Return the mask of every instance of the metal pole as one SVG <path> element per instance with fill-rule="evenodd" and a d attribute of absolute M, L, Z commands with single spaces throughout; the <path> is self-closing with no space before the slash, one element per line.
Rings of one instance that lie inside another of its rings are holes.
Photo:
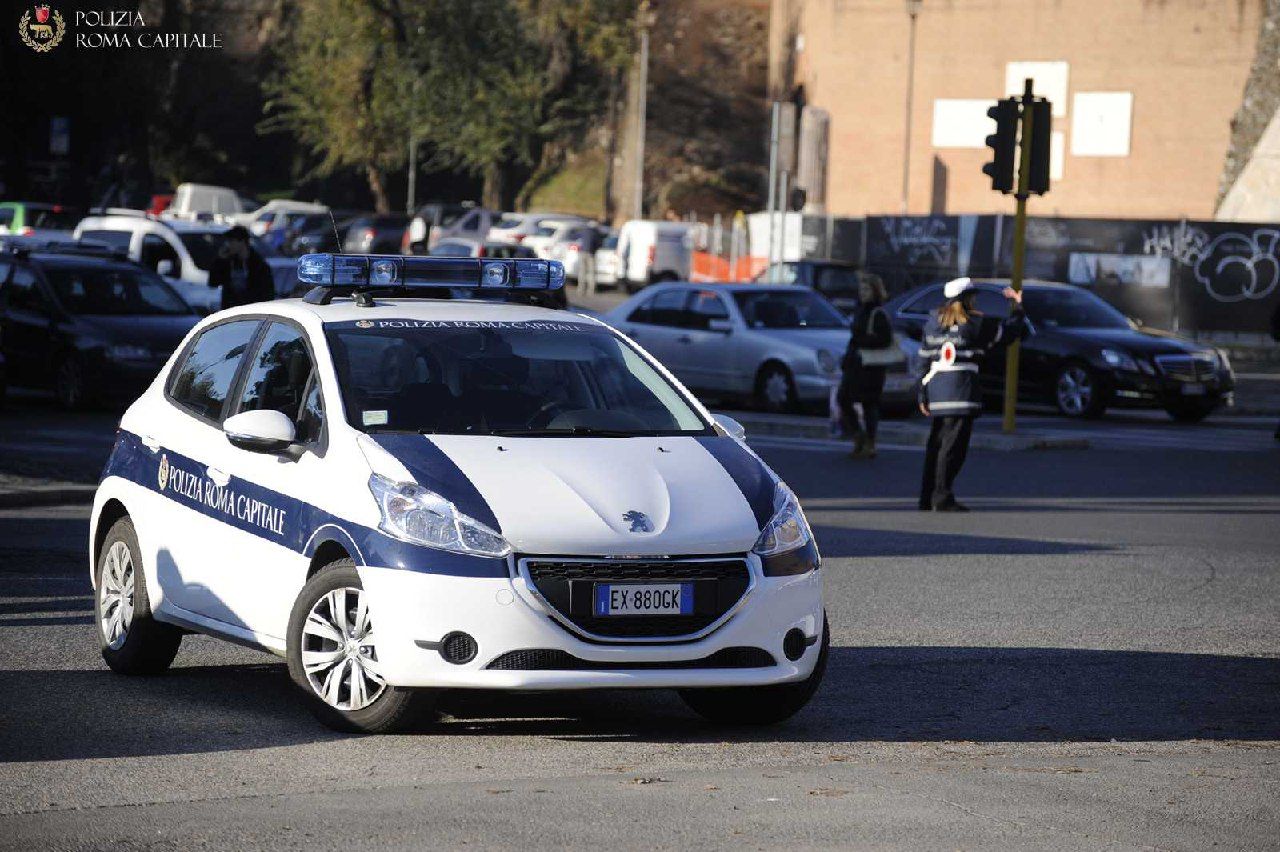
<path fill-rule="evenodd" d="M 768 267 L 772 267 L 775 261 L 774 252 L 775 235 L 774 230 L 776 222 L 775 217 L 775 208 L 777 200 L 777 170 L 780 138 L 781 104 L 775 100 L 772 105 L 769 151 L 769 168 L 767 198 L 767 210 L 769 226 L 769 242 L 767 256 Z M 768 275 L 773 276 L 772 269 Z"/>
<path fill-rule="evenodd" d="M 778 214 L 779 226 L 777 230 L 777 259 L 779 263 L 785 260 L 786 240 L 785 242 L 786 217 L 789 211 L 789 207 L 786 201 L 789 190 L 789 175 L 788 171 L 781 171 L 779 177 L 779 193 Z M 771 282 L 776 284 L 776 279 Z M 777 279 L 775 274 L 772 278 Z"/>
<path fill-rule="evenodd" d="M 905 110 L 905 123 L 901 209 L 902 214 L 907 214 L 908 210 L 913 101 L 914 87 L 914 69 L 917 19 L 920 4 L 919 0 L 908 0 L 908 12 L 910 21 L 906 101 Z"/>
<path fill-rule="evenodd" d="M 408 179 L 406 211 L 411 217 L 415 212 L 416 202 L 417 152 L 414 130 L 412 128 L 409 133 L 408 168 Z"/>
<path fill-rule="evenodd" d="M 1031 108 L 1034 99 L 1032 79 L 1026 78 L 1022 98 L 1022 114 L 1018 179 L 1016 198 L 1016 212 L 1013 251 L 1013 265 L 1010 285 L 1013 290 L 1021 292 L 1025 261 L 1026 205 L 1028 196 L 1033 112 Z M 1003 431 L 1011 435 L 1016 429 L 1016 416 L 1015 412 L 1018 386 L 1020 343 L 1016 340 L 1007 348 L 1004 396 Z"/>
<path fill-rule="evenodd" d="M 643 219 L 645 136 L 647 117 L 647 80 L 649 57 L 649 22 L 646 16 L 641 30 L 639 67 L 635 180 L 634 219 Z"/>

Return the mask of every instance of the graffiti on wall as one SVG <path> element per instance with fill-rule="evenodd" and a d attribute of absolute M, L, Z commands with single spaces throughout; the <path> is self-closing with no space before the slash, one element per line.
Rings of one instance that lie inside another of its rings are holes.
<path fill-rule="evenodd" d="M 1280 244 L 1280 231 L 1269 228 L 1257 228 L 1250 231 L 1229 231 L 1212 236 L 1202 228 L 1180 223 L 1155 225 L 1144 233 L 1143 252 L 1148 255 L 1168 258 L 1191 269 L 1197 282 L 1203 286 L 1207 295 L 1215 301 L 1226 303 L 1265 299 L 1280 286 L 1280 258 L 1276 257 Z"/>
<path fill-rule="evenodd" d="M 886 217 L 881 221 L 890 250 L 895 255 L 902 257 L 911 265 L 923 264 L 937 266 L 950 265 L 955 247 L 955 236 L 948 232 L 947 223 L 941 218 L 928 217 L 920 218 L 900 218 Z"/>

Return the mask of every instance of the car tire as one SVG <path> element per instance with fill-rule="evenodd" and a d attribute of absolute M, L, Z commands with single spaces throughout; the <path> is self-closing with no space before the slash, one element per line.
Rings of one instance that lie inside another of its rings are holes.
<path fill-rule="evenodd" d="M 709 721 L 725 725 L 769 725 L 781 723 L 794 715 L 808 703 L 816 692 L 824 676 L 829 654 L 830 632 L 825 616 L 818 657 L 813 670 L 809 677 L 802 681 L 763 687 L 741 687 L 686 689 L 679 692 L 681 699 L 695 712 Z"/>
<path fill-rule="evenodd" d="M 761 368 L 756 377 L 754 399 L 757 408 L 768 412 L 781 413 L 794 412 L 798 407 L 798 396 L 793 378 L 789 370 L 782 364 L 770 363 Z"/>
<path fill-rule="evenodd" d="M 1165 410 L 1174 421 L 1181 423 L 1197 423 L 1202 421 L 1210 415 L 1217 407 L 1216 403 L 1194 402 L 1176 402 L 1166 406 Z"/>
<path fill-rule="evenodd" d="M 88 388 L 86 383 L 84 369 L 80 359 L 74 355 L 68 355 L 59 360 L 55 368 L 54 391 L 59 406 L 68 411 L 79 411 L 87 407 Z"/>
<path fill-rule="evenodd" d="M 1059 369 L 1055 376 L 1051 392 L 1053 401 L 1060 413 L 1067 417 L 1091 419 L 1100 417 L 1105 411 L 1107 406 L 1107 397 L 1103 380 L 1097 372 L 1080 362 L 1068 362 Z"/>
<path fill-rule="evenodd" d="M 114 523 L 105 537 L 97 562 L 94 618 L 103 658 L 112 671 L 127 675 L 156 675 L 168 670 L 178 652 L 183 634 L 180 628 L 154 620 L 152 613 L 135 529 L 130 518 L 124 517 Z"/>
<path fill-rule="evenodd" d="M 340 732 L 368 734 L 403 732 L 432 719 L 436 696 L 430 691 L 401 688 L 381 683 L 376 671 L 376 649 L 360 646 L 360 640 L 372 632 L 373 619 L 366 606 L 361 610 L 362 586 L 353 561 L 345 558 L 327 564 L 308 581 L 295 602 L 288 624 L 286 653 L 289 675 L 307 695 L 309 708 L 322 723 Z M 336 636 L 345 635 L 346 652 Z M 340 605 L 342 610 L 335 612 L 334 605 Z M 304 665 L 303 653 L 310 657 Z"/>

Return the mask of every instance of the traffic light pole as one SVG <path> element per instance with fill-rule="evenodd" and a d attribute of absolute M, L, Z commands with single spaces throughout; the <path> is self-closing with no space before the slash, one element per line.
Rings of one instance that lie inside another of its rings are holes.
<path fill-rule="evenodd" d="M 1013 249 L 1013 263 L 1010 286 L 1017 292 L 1022 291 L 1025 261 L 1026 208 L 1029 191 L 1031 164 L 1031 149 L 1033 114 L 1032 105 L 1034 101 L 1032 78 L 1025 81 L 1024 92 L 1022 96 L 1021 125 L 1016 203 L 1016 210 Z M 1003 411 L 1003 432 L 1009 434 L 1014 433 L 1016 426 L 1016 407 L 1020 353 L 1020 342 L 1015 341 L 1007 347 Z"/>

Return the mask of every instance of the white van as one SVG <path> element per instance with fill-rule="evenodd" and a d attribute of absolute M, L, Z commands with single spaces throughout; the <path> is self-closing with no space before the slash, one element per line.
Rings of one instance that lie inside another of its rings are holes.
<path fill-rule="evenodd" d="M 189 183 L 183 183 L 176 188 L 172 204 L 161 214 L 164 219 L 188 219 L 224 217 L 228 219 L 238 216 L 245 211 L 245 205 L 238 193 L 227 187 Z"/>
<path fill-rule="evenodd" d="M 619 234 L 617 247 L 619 278 L 629 293 L 634 293 L 651 283 L 687 280 L 690 274 L 691 258 L 691 236 L 698 223 L 643 220 L 632 220 L 624 223 Z"/>

